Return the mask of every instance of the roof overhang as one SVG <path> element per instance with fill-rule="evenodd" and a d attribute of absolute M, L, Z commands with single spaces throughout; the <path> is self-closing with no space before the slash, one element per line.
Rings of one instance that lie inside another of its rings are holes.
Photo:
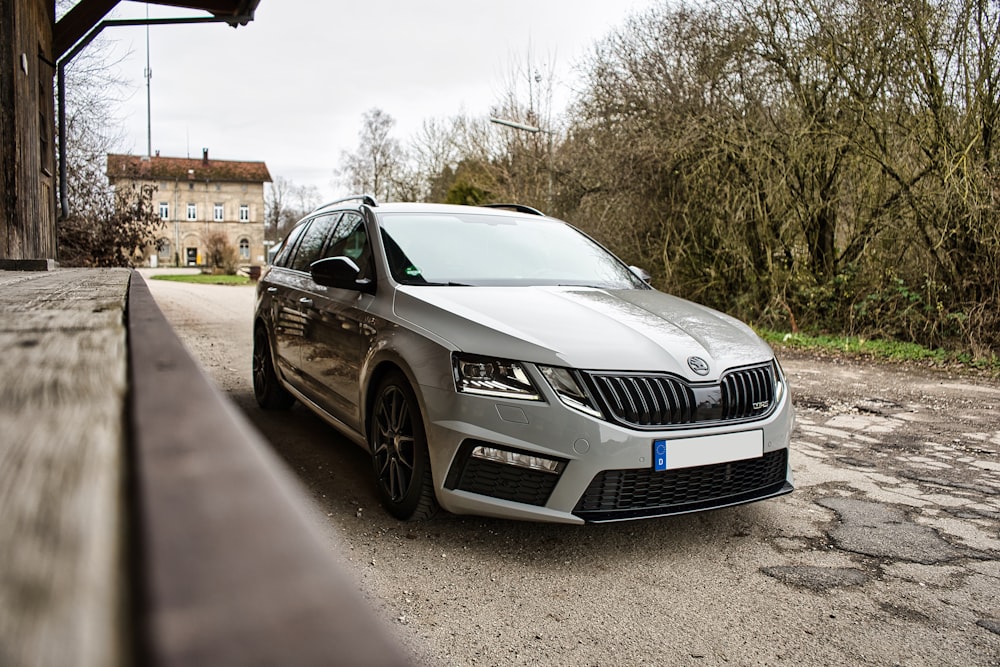
<path fill-rule="evenodd" d="M 53 32 L 54 59 L 58 60 L 82 38 L 86 35 L 118 4 L 120 0 L 81 0 L 55 24 Z M 178 1 L 160 0 L 149 0 L 147 4 L 170 6 L 207 12 L 219 22 L 225 22 L 234 27 L 244 25 L 253 20 L 255 11 L 261 0 L 182 0 Z"/>

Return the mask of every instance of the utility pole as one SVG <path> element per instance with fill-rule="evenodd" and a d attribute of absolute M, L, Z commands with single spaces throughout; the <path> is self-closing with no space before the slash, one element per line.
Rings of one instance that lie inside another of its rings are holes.
<path fill-rule="evenodd" d="M 490 116 L 490 122 L 533 134 L 543 133 L 547 135 L 548 168 L 547 197 L 547 208 L 551 211 L 553 203 L 553 132 L 549 130 L 544 130 L 536 126 L 526 124 L 507 119 Z"/>
<path fill-rule="evenodd" d="M 146 68 L 144 72 L 144 76 L 147 84 L 147 157 L 152 158 L 151 123 L 151 80 L 152 74 L 150 62 L 150 29 L 148 21 L 149 17 L 149 8 L 147 3 L 146 8 L 146 17 L 147 21 L 146 26 Z"/>

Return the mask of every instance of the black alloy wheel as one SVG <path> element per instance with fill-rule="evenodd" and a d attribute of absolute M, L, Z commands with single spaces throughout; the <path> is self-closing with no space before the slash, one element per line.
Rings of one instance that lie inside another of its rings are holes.
<path fill-rule="evenodd" d="M 379 386 L 373 406 L 369 437 L 378 494 L 382 503 L 391 514 L 401 520 L 421 520 L 431 518 L 437 511 L 438 507 L 435 496 L 424 427 L 418 403 L 407 381 L 398 373 L 386 377 Z"/>
<path fill-rule="evenodd" d="M 273 365 L 268 336 L 263 325 L 255 326 L 252 365 L 252 370 L 254 394 L 258 404 L 262 409 L 277 410 L 286 410 L 293 405 L 295 398 L 280 384 Z"/>

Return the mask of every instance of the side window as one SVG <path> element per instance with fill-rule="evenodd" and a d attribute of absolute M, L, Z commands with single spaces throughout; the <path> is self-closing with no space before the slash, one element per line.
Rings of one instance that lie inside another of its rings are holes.
<path fill-rule="evenodd" d="M 308 273 L 311 263 L 322 257 L 321 252 L 330 230 L 340 218 L 340 213 L 321 216 L 313 219 L 299 242 L 289 268 Z"/>
<path fill-rule="evenodd" d="M 273 264 L 277 266 L 288 267 L 291 255 L 297 241 L 307 226 L 307 222 L 296 226 L 289 232 L 281 246 L 274 257 Z"/>
<path fill-rule="evenodd" d="M 357 213 L 347 212 L 343 217 L 335 232 L 331 235 L 324 253 L 325 257 L 345 256 L 353 259 L 360 269 L 362 278 L 373 278 L 372 257 L 367 235 L 362 216 Z"/>

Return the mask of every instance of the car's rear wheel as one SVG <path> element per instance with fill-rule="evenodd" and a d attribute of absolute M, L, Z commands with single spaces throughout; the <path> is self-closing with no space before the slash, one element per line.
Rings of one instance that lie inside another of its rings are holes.
<path fill-rule="evenodd" d="M 424 427 L 418 403 L 410 386 L 402 375 L 394 373 L 382 380 L 375 395 L 369 431 L 369 443 L 372 454 L 377 489 L 381 502 L 392 515 L 401 520 L 423 520 L 431 517 L 439 510 L 435 496 Z"/>
<path fill-rule="evenodd" d="M 260 407 L 271 410 L 285 410 L 291 407 L 295 400 L 294 396 L 283 387 L 277 377 L 273 364 L 269 341 L 266 331 L 263 326 L 255 326 L 252 368 L 254 395 Z"/>

